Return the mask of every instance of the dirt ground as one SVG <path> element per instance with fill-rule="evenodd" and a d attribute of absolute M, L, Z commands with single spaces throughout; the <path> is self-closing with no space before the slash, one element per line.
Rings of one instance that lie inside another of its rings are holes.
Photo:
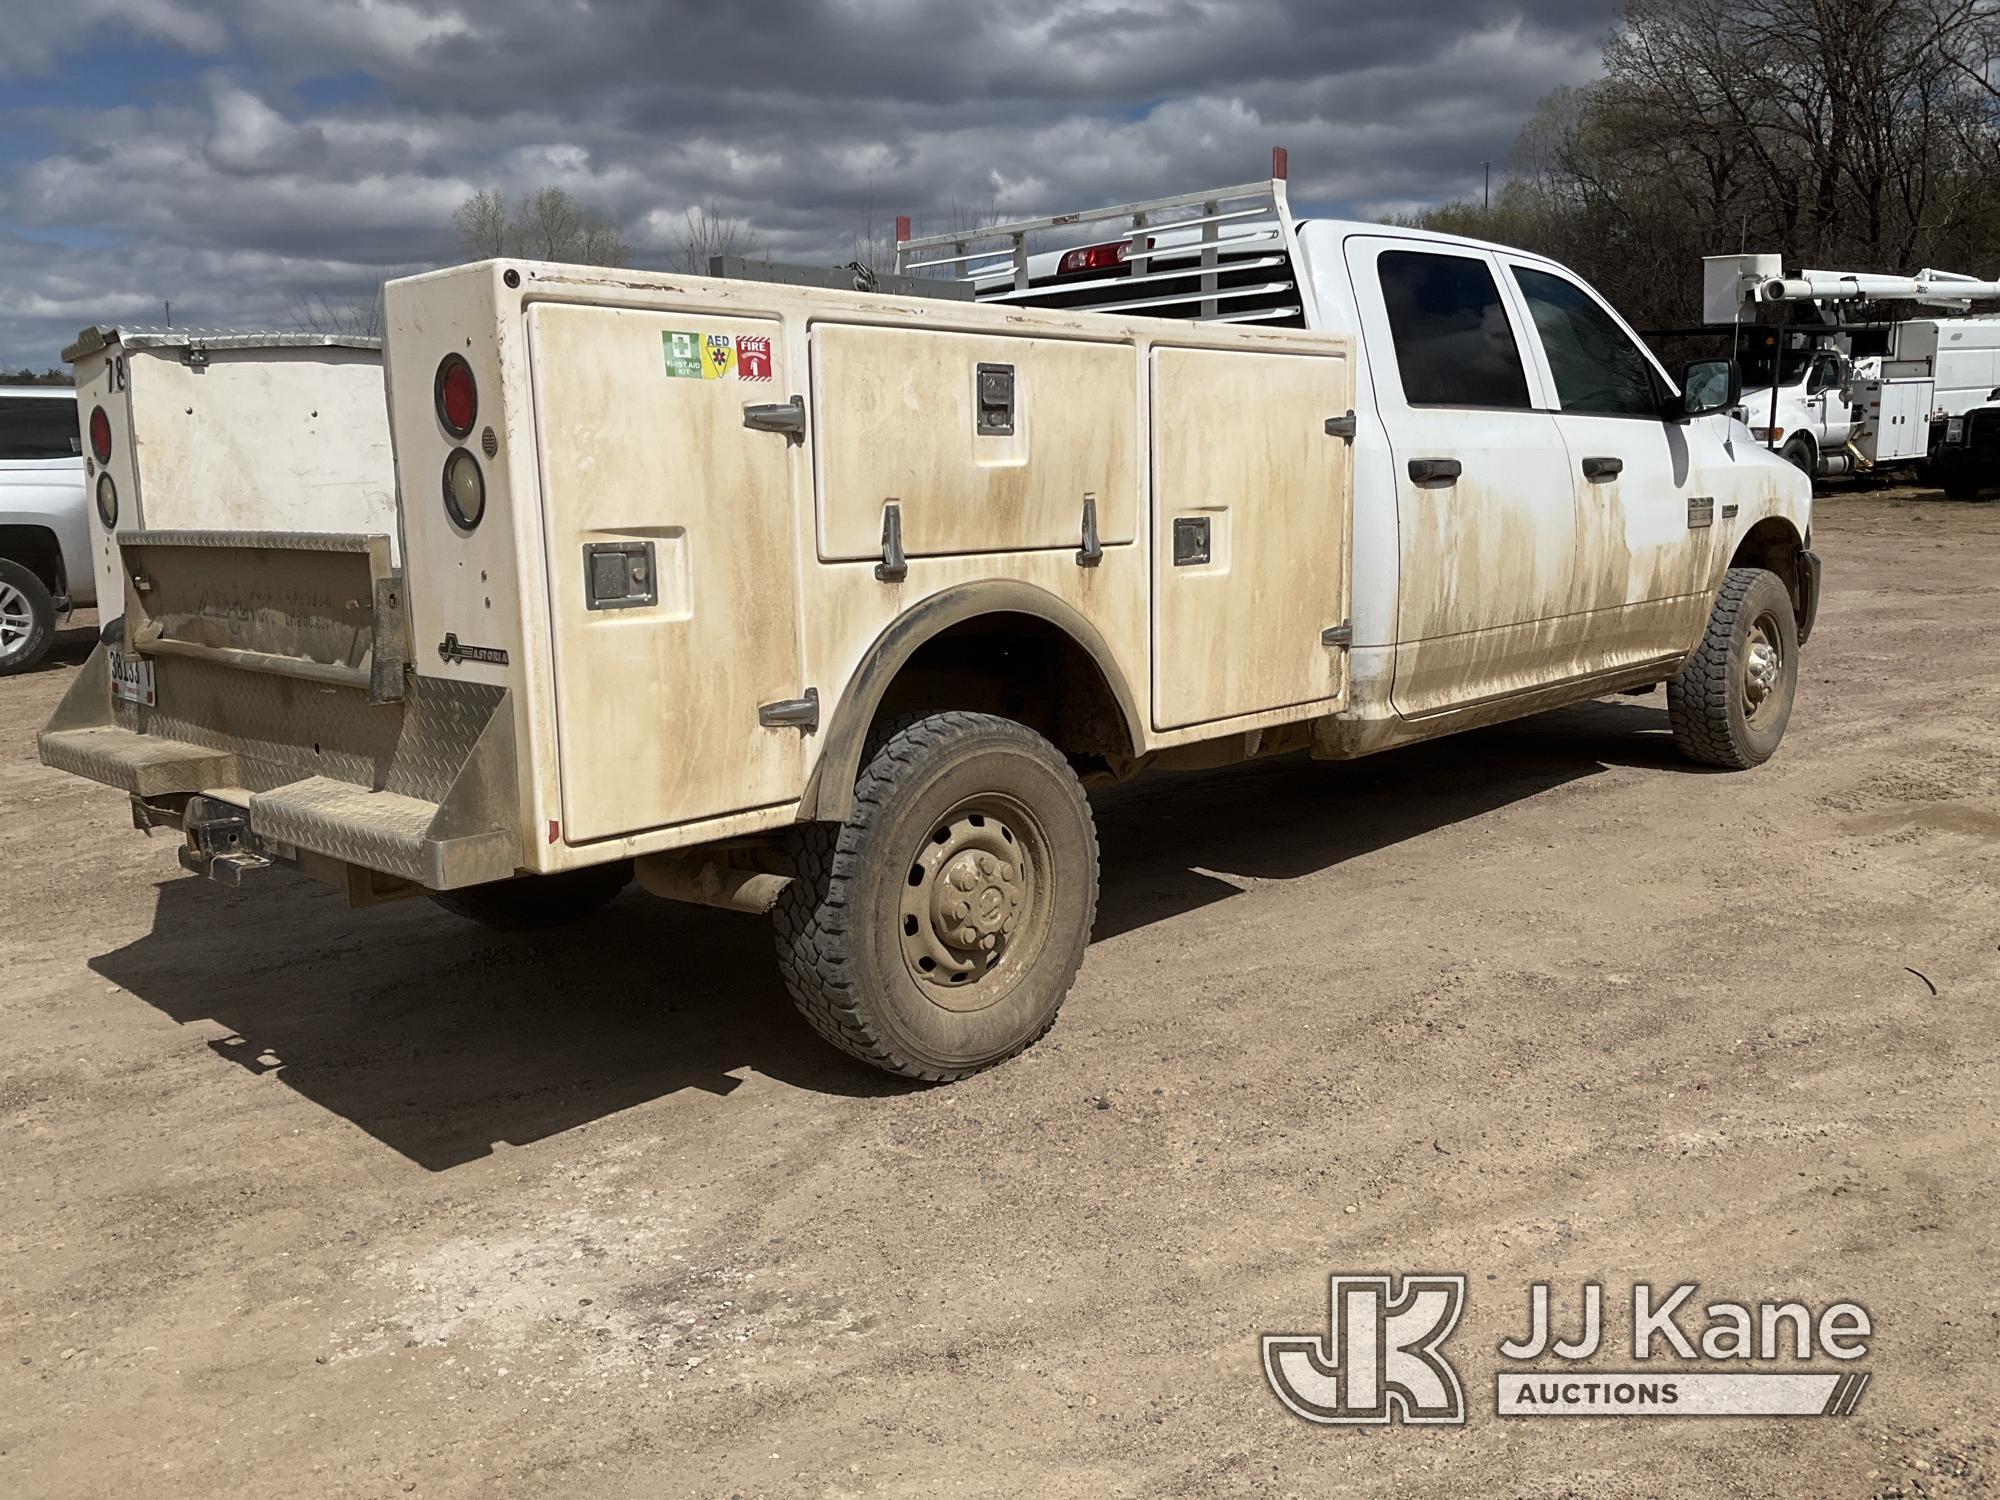
<path fill-rule="evenodd" d="M 310 882 L 275 874 L 235 894 L 180 873 L 168 838 L 134 834 L 122 796 L 36 765 L 32 738 L 85 653 L 78 631 L 42 671 L 0 682 L 0 813 L 9 857 L 1 905 L 0 1491 L 9 1495 L 1178 1496 L 1964 1496 L 2000 1494 L 2000 1130 L 1995 1113 L 2000 1014 L 2000 508 L 1881 493 L 1822 501 L 1818 533 L 1829 589 L 1782 752 L 1755 774 L 1700 774 L 1674 757 L 1660 696 L 1616 699 L 1345 767 L 1293 760 L 1152 781 L 1099 797 L 1105 887 L 1097 939 L 1057 1029 L 1025 1058 L 952 1088 L 904 1087 L 828 1051 L 790 1011 L 761 922 L 625 895 L 603 916 L 552 937 L 499 938 L 416 901 L 356 913 Z M 1569 1323 L 1584 1280 L 1602 1281 L 1622 1341 L 1632 1282 L 1699 1282 L 1707 1297 L 1861 1301 L 1875 1318 L 1866 1400 L 1845 1420 L 1514 1421 L 1492 1415 L 1497 1340 L 1522 1330 L 1528 1285 L 1548 1280 Z M 1466 1271 L 1470 1306 L 1450 1344 L 1472 1411 L 1462 1429 L 1312 1427 L 1282 1410 L 1260 1375 L 1259 1333 L 1324 1331 L 1330 1271 Z"/>

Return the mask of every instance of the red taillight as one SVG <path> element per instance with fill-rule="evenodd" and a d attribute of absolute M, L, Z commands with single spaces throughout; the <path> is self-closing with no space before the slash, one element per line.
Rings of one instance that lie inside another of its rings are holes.
<path fill-rule="evenodd" d="M 1126 264 L 1132 249 L 1131 242 L 1123 240 L 1075 248 L 1065 253 L 1058 263 L 1058 275 L 1065 275 L 1083 272 L 1115 269 Z M 1154 241 L 1149 236 L 1145 249 L 1153 249 Z"/>
<path fill-rule="evenodd" d="M 89 420 L 89 434 L 92 451 L 100 463 L 109 461 L 112 449 L 111 427 L 107 414 L 101 406 L 92 410 Z"/>
<path fill-rule="evenodd" d="M 439 365 L 434 384 L 434 394 L 437 413 L 441 422 L 454 437 L 463 438 L 470 433 L 477 416 L 477 393 L 473 374 L 468 363 L 458 354 L 447 355 Z"/>

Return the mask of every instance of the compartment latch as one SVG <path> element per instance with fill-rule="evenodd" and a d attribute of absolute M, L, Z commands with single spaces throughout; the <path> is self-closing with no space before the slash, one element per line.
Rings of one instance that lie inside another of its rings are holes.
<path fill-rule="evenodd" d="M 982 362 L 976 366 L 976 431 L 978 435 L 1011 436 L 1015 430 L 1015 403 L 1016 373 L 1014 365 Z"/>
<path fill-rule="evenodd" d="M 586 579 L 586 604 L 590 611 L 650 606 L 658 602 L 658 585 L 653 541 L 586 542 L 583 551 Z"/>

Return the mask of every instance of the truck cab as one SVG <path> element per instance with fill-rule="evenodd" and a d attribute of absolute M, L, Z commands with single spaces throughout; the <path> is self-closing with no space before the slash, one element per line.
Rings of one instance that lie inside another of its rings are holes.
<path fill-rule="evenodd" d="M 117 530 L 123 612 L 40 738 L 43 760 L 127 791 L 140 826 L 177 829 L 188 869 L 231 882 L 283 863 L 343 888 L 357 905 L 416 895 L 493 925 L 539 925 L 588 913 L 635 880 L 659 896 L 772 914 L 782 976 L 810 1025 L 871 1065 L 929 1080 L 959 1078 L 1022 1050 L 1051 1025 L 1087 948 L 1099 879 L 1089 786 L 1291 751 L 1345 759 L 1603 694 L 1665 685 L 1675 743 L 1699 763 L 1747 770 L 1778 750 L 1819 596 L 1809 481 L 1730 420 L 1740 381 L 1728 361 L 1692 365 L 1677 384 L 1599 294 L 1556 262 L 1499 245 L 1362 223 L 1294 219 L 1278 172 L 1247 185 L 900 242 L 894 275 L 745 266 L 706 278 L 497 259 L 396 281 L 384 290 L 387 420 L 394 447 L 394 531 Z"/>
<path fill-rule="evenodd" d="M 1857 430 L 1854 382 L 1871 377 L 1880 360 L 1854 362 L 1839 350 L 1819 344 L 1800 348 L 1781 347 L 1775 337 L 1767 343 L 1752 342 L 1743 359 L 1744 383 L 1740 406 L 1754 437 L 1779 451 L 1787 461 L 1809 475 L 1842 470 L 1825 460 L 1841 454 Z"/>

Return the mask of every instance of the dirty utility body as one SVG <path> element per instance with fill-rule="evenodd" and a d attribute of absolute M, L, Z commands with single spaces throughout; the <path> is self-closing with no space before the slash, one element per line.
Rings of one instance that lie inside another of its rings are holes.
<path fill-rule="evenodd" d="M 1085 782 L 1295 750 L 1341 759 L 1663 680 L 1677 740 L 1696 759 L 1740 769 L 1768 758 L 1784 731 L 1818 587 L 1807 480 L 1731 422 L 1732 366 L 1691 367 L 1684 397 L 1598 296 L 1557 264 L 1489 245 L 1363 224 L 1293 221 L 1280 179 L 1060 220 L 1118 227 L 1110 242 L 1030 255 L 1026 240 L 1058 221 L 999 227 L 962 244 L 904 239 L 898 271 L 960 278 L 955 299 L 498 261 L 400 280 L 386 290 L 388 398 L 400 495 L 399 536 L 120 531 L 124 610 L 40 739 L 44 761 L 127 790 L 139 824 L 183 829 L 185 864 L 227 878 L 277 860 L 344 887 L 357 903 L 422 892 L 468 917 L 521 926 L 583 914 L 636 878 L 666 897 L 773 912 L 783 974 L 807 1018 L 831 1041 L 877 1066 L 932 1080 L 958 1077 L 1016 1053 L 1049 1027 L 1085 953 L 1099 869 Z M 152 663 L 153 702 L 115 691 L 115 661 Z"/>

